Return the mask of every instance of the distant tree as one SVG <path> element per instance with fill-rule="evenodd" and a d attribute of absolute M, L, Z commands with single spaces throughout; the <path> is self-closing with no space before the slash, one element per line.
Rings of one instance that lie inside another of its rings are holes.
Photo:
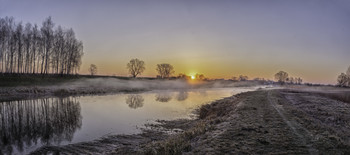
<path fill-rule="evenodd" d="M 275 74 L 275 79 L 281 84 L 283 84 L 287 81 L 288 77 L 288 73 L 284 72 L 285 71 L 281 71 Z"/>
<path fill-rule="evenodd" d="M 191 79 L 191 77 L 185 74 L 181 73 L 178 73 L 180 74 L 176 77 L 179 79 L 183 79 L 187 80 Z"/>
<path fill-rule="evenodd" d="M 162 64 L 157 64 L 157 68 L 156 69 L 158 73 L 160 78 L 168 78 L 175 72 L 173 66 L 169 64 L 164 63 Z"/>
<path fill-rule="evenodd" d="M 237 77 L 232 77 L 231 80 L 234 81 L 239 81 L 239 78 Z"/>
<path fill-rule="evenodd" d="M 91 75 L 92 76 L 96 75 L 97 71 L 97 66 L 95 64 L 91 64 L 89 68 L 89 71 Z"/>
<path fill-rule="evenodd" d="M 239 76 L 239 81 L 247 81 L 248 80 L 248 76 L 242 75 Z"/>
<path fill-rule="evenodd" d="M 139 76 L 145 69 L 145 65 L 144 61 L 140 60 L 136 58 L 137 59 L 131 59 L 129 63 L 128 62 L 127 67 L 129 71 L 129 73 L 133 76 L 131 77 L 136 78 L 138 74 Z"/>
<path fill-rule="evenodd" d="M 257 77 L 257 78 L 252 79 L 255 81 L 266 81 L 264 80 L 266 79 L 262 78 Z"/>
<path fill-rule="evenodd" d="M 338 80 L 338 85 L 342 87 L 347 86 L 350 79 L 345 73 L 341 73 L 338 77 L 337 82 Z"/>
<path fill-rule="evenodd" d="M 289 81 L 290 84 L 294 84 L 295 79 L 292 77 L 290 77 L 288 81 Z"/>
<path fill-rule="evenodd" d="M 204 80 L 206 79 L 204 75 L 202 74 L 198 74 L 198 72 L 195 76 L 196 81 L 197 80 L 201 80 L 199 81 Z"/>
<path fill-rule="evenodd" d="M 302 84 L 302 80 L 303 82 L 302 78 L 298 77 L 300 78 L 295 78 L 295 83 L 298 84 Z"/>

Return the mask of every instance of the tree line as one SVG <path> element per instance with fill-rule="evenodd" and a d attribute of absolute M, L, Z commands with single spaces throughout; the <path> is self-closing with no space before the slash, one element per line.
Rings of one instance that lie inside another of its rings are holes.
<path fill-rule="evenodd" d="M 137 76 L 142 74 L 145 70 L 145 62 L 142 60 L 135 58 L 130 60 L 127 64 L 127 68 L 130 75 L 134 78 L 138 77 Z M 164 63 L 160 64 L 156 64 L 156 70 L 158 73 L 157 78 L 163 78 L 161 79 L 170 78 L 175 72 L 174 67 L 170 64 Z M 302 84 L 303 80 L 299 77 L 290 77 L 287 72 L 281 71 L 275 74 L 275 79 L 281 84 L 289 83 L 290 84 Z M 209 80 L 202 74 L 198 74 L 198 73 L 192 76 L 193 77 L 181 73 L 177 76 L 173 78 L 183 79 L 187 80 L 194 79 L 201 81 Z M 236 81 L 246 81 L 250 78 L 247 77 L 249 76 L 241 75 L 238 77 L 233 77 L 229 80 Z M 97 71 L 97 67 L 95 64 L 91 64 L 88 70 L 90 72 L 91 76 L 96 75 Z M 261 78 L 256 78 L 253 80 L 258 81 L 265 81 L 265 79 Z"/>
<path fill-rule="evenodd" d="M 145 62 L 139 59 L 135 58 L 136 59 L 131 59 L 127 64 L 127 68 L 130 75 L 134 78 L 138 77 L 137 76 L 142 74 L 146 68 L 145 67 Z M 156 69 L 156 70 L 158 73 L 157 77 L 160 78 L 170 78 L 171 75 L 175 73 L 174 68 L 171 64 L 163 63 L 161 64 L 157 64 Z M 96 74 L 97 72 L 97 67 L 95 64 L 91 64 L 88 70 L 92 76 Z"/>
<path fill-rule="evenodd" d="M 80 68 L 81 63 L 81 59 L 83 55 L 83 43 L 76 39 L 75 33 L 72 28 L 68 29 L 65 29 L 60 26 L 55 27 L 55 23 L 52 21 L 51 17 L 47 17 L 42 23 L 41 28 L 36 24 L 17 22 L 16 23 L 14 17 L 7 17 L 3 18 L 0 18 L 0 73 L 33 74 L 40 74 L 44 75 L 51 74 L 59 74 L 64 75 L 73 74 L 77 74 Z"/>
<path fill-rule="evenodd" d="M 302 78 L 298 77 L 299 78 L 294 77 L 290 77 L 287 72 L 283 71 L 279 71 L 279 72 L 275 74 L 275 79 L 281 84 L 289 83 L 290 84 L 302 84 L 303 81 Z"/>

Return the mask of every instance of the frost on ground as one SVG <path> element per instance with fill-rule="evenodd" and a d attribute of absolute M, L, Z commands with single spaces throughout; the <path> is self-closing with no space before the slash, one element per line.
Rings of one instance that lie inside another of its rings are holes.
<path fill-rule="evenodd" d="M 244 93 L 216 101 L 210 104 L 202 106 L 198 111 L 199 119 L 191 120 L 164 121 L 159 124 L 154 125 L 155 130 L 150 130 L 139 135 L 123 136 L 111 136 L 97 141 L 67 145 L 68 146 L 51 147 L 47 146 L 39 149 L 33 154 L 50 153 L 58 153 L 69 154 L 73 153 L 104 154 L 116 154 L 120 153 L 127 154 L 206 154 L 274 154 L 350 154 L 350 103 L 341 101 L 324 94 L 293 89 L 271 89 Z M 158 125 L 165 130 L 174 129 L 178 129 L 176 133 L 172 132 L 170 134 L 156 130 Z"/>

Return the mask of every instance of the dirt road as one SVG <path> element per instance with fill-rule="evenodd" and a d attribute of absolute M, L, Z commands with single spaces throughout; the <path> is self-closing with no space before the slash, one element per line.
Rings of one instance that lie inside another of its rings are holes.
<path fill-rule="evenodd" d="M 227 153 L 270 154 L 349 154 L 350 148 L 349 140 L 350 138 L 350 104 L 334 100 L 317 94 L 304 92 L 298 92 L 286 90 L 269 90 L 267 91 L 258 91 L 241 94 L 238 98 L 232 101 L 230 113 L 221 118 L 225 119 L 221 123 L 217 124 L 215 130 L 202 135 L 198 140 L 194 142 L 192 153 Z"/>

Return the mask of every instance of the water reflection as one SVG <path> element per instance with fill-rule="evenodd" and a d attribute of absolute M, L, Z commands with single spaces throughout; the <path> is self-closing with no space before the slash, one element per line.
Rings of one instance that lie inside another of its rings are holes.
<path fill-rule="evenodd" d="M 131 94 L 127 96 L 126 99 L 126 105 L 127 103 L 129 107 L 135 109 L 143 106 L 144 102 L 144 98 L 140 95 L 136 94 Z"/>
<path fill-rule="evenodd" d="M 0 145 L 0 154 L 12 154 L 15 149 L 22 152 L 24 147 L 40 144 L 47 145 L 54 143 L 58 144 L 64 141 L 71 141 L 74 133 L 77 129 L 81 128 L 82 122 L 82 118 L 80 113 L 81 109 L 80 104 L 75 98 L 68 97 L 66 98 L 53 98 L 18 101 L 9 101 L 0 103 L 0 138 L 1 136 Z"/>
<path fill-rule="evenodd" d="M 188 92 L 186 91 L 179 91 L 177 96 L 176 97 L 177 101 L 185 101 L 188 97 Z"/>
<path fill-rule="evenodd" d="M 202 96 L 204 96 L 204 97 L 208 95 L 206 90 L 199 90 L 199 94 Z"/>
<path fill-rule="evenodd" d="M 160 92 L 155 95 L 155 100 L 159 102 L 169 102 L 172 98 L 171 94 L 168 92 Z"/>

